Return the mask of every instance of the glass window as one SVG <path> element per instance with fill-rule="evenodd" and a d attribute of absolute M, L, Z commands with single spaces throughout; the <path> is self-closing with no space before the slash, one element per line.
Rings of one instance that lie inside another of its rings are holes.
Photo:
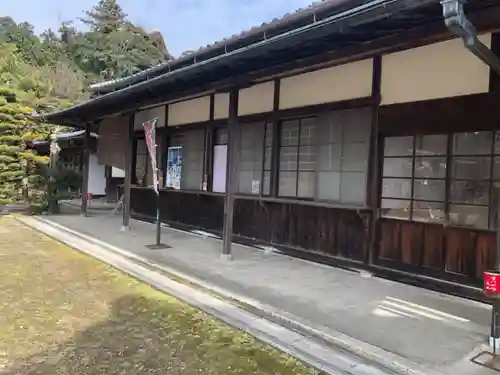
<path fill-rule="evenodd" d="M 447 141 L 448 137 L 445 135 L 423 135 L 421 136 L 417 136 L 415 142 L 415 155 L 430 156 L 446 155 L 447 145 Z"/>
<path fill-rule="evenodd" d="M 413 204 L 412 219 L 416 221 L 431 222 L 439 223 L 445 221 L 445 207 L 444 202 L 436 202 L 414 201 Z"/>
<path fill-rule="evenodd" d="M 406 177 L 411 178 L 413 170 L 413 162 L 412 158 L 399 158 L 389 157 L 384 159 L 383 172 L 383 177 Z"/>
<path fill-rule="evenodd" d="M 239 153 L 237 164 L 237 181 L 238 179 L 237 192 L 244 194 L 262 194 L 267 195 L 270 191 L 270 186 L 269 182 L 271 166 L 272 146 L 272 123 L 256 123 L 242 124 L 240 128 L 239 145 L 238 147 Z M 267 177 L 268 181 L 264 181 Z"/>
<path fill-rule="evenodd" d="M 395 156 L 413 156 L 413 146 L 414 136 L 409 137 L 394 137 L 386 138 L 384 142 L 384 157 Z"/>
<path fill-rule="evenodd" d="M 136 163 L 135 171 L 136 177 L 137 182 L 139 186 L 147 186 L 147 173 L 149 168 L 148 159 L 148 154 L 146 142 L 144 138 L 139 138 L 141 139 L 137 139 Z"/>
<path fill-rule="evenodd" d="M 318 125 L 317 132 L 317 146 L 313 148 L 317 153 L 316 167 L 317 171 L 317 199 L 335 201 L 348 204 L 364 204 L 366 193 L 366 175 L 368 164 L 370 117 L 370 112 L 366 109 L 357 109 L 355 110 L 338 111 L 325 114 L 317 118 Z"/>
<path fill-rule="evenodd" d="M 418 156 L 415 159 L 415 169 L 414 173 L 415 177 L 420 178 L 435 178 L 444 179 L 446 176 L 446 158 L 442 157 Z M 409 170 L 411 171 L 411 166 Z M 411 172 L 410 176 L 411 178 Z"/>
<path fill-rule="evenodd" d="M 381 204 L 381 212 L 384 217 L 402 219 L 410 219 L 411 200 L 382 199 Z"/>
<path fill-rule="evenodd" d="M 454 134 L 453 139 L 453 155 L 487 155 L 491 154 L 493 141 L 493 136 L 492 132 L 488 131 L 483 131 L 481 132 L 472 132 L 460 133 Z"/>
<path fill-rule="evenodd" d="M 382 191 L 382 215 L 412 220 L 432 222 L 448 222 L 452 225 L 465 226 L 481 229 L 494 228 L 496 220 L 496 208 L 500 201 L 500 192 L 495 189 L 496 180 L 500 180 L 500 157 L 493 156 L 500 151 L 499 134 L 488 131 L 481 132 L 458 133 L 450 135 L 417 135 L 413 137 L 392 137 L 384 139 L 384 151 Z M 402 211 L 400 207 L 410 204 L 410 209 Z M 398 201 L 406 202 L 398 205 Z"/>
<path fill-rule="evenodd" d="M 278 192 L 279 196 L 290 197 L 315 198 L 315 173 L 317 161 L 316 139 L 317 121 L 316 117 L 283 121 L 281 124 L 281 128 L 279 158 L 279 171 Z"/>

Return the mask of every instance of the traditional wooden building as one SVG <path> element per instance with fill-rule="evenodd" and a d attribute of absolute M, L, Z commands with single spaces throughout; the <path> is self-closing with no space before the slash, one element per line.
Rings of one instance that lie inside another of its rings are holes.
<path fill-rule="evenodd" d="M 142 123 L 156 117 L 162 189 L 160 193 L 161 220 L 177 226 L 215 232 L 224 236 L 224 254 L 230 253 L 230 239 L 270 246 L 294 255 L 344 267 L 365 268 L 381 275 L 467 295 L 477 294 L 484 270 L 495 266 L 495 244 L 500 188 L 500 59 L 500 5 L 498 1 L 480 0 L 463 1 L 409 0 L 328 0 L 199 50 L 192 55 L 170 61 L 129 77 L 92 86 L 95 98 L 75 107 L 43 116 L 48 121 L 99 132 L 98 155 L 101 163 L 126 170 L 124 224 L 128 226 L 130 215 L 147 221 L 155 217 L 156 201 L 148 168 Z"/>
<path fill-rule="evenodd" d="M 95 198 L 106 197 L 107 201 L 116 202 L 119 198 L 119 186 L 123 185 L 124 175 L 124 171 L 112 166 L 100 164 L 98 159 L 97 150 L 98 136 L 95 132 L 90 134 L 90 142 L 86 146 L 89 151 L 88 159 L 87 186 L 87 192 L 91 194 Z M 85 153 L 85 144 L 84 140 L 85 132 L 84 130 L 54 134 L 59 148 L 58 157 L 58 164 L 64 167 L 75 171 L 79 173 L 83 173 L 85 164 L 84 151 Z M 28 145 L 39 154 L 49 156 L 50 152 L 50 141 L 46 140 L 35 141 Z M 75 196 L 81 196 L 81 191 L 74 191 Z"/>

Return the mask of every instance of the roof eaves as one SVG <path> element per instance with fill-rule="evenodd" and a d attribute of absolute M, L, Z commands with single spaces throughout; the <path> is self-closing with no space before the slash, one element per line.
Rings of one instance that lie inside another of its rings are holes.
<path fill-rule="evenodd" d="M 237 42 L 241 42 L 260 34 L 264 35 L 272 30 L 300 20 L 301 18 L 311 17 L 311 22 L 317 22 L 316 12 L 322 11 L 328 9 L 341 11 L 343 6 L 350 4 L 353 6 L 369 2 L 369 0 L 322 0 L 311 3 L 307 8 L 300 8 L 293 12 L 287 13 L 280 18 L 276 18 L 271 21 L 241 32 L 221 40 L 200 48 L 194 53 L 171 60 L 166 61 L 131 75 L 124 77 L 96 83 L 89 86 L 90 92 L 110 91 L 122 88 L 129 85 L 154 77 L 155 74 L 161 74 L 171 71 L 188 62 L 192 65 L 196 64 L 198 58 L 202 55 L 210 51 L 218 48 L 227 47 Z M 227 49 L 223 52 L 228 53 Z"/>
<path fill-rule="evenodd" d="M 275 43 L 285 43 L 289 37 L 297 37 L 308 32 L 321 30 L 325 33 L 326 27 L 341 21 L 347 21 L 352 19 L 353 25 L 360 25 L 389 17 L 394 14 L 407 10 L 423 7 L 432 4 L 438 4 L 439 0 L 372 0 L 362 5 L 334 15 L 314 24 L 305 26 L 241 49 L 233 51 L 223 56 L 220 56 L 175 70 L 115 91 L 109 92 L 82 103 L 55 113 L 40 115 L 45 121 L 62 124 L 79 121 L 84 121 L 87 117 L 81 116 L 83 112 L 87 113 L 90 107 L 105 103 L 111 105 L 113 102 L 144 91 L 148 91 L 158 86 L 165 84 L 179 77 L 184 77 L 187 72 L 203 73 L 203 69 L 208 69 L 218 62 L 222 61 L 226 64 L 231 64 L 236 58 L 247 58 L 251 53 L 262 52 L 264 47 Z M 342 30 L 346 25 L 341 23 L 338 27 Z M 363 16 L 359 20 L 357 16 Z"/>

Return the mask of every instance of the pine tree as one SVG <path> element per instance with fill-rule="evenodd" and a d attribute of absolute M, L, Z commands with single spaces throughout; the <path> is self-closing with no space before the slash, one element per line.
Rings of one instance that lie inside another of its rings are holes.
<path fill-rule="evenodd" d="M 85 12 L 87 17 L 81 19 L 82 22 L 90 26 L 91 31 L 99 32 L 106 34 L 118 30 L 126 22 L 127 15 L 123 10 L 116 0 L 100 0 L 99 3 L 90 10 Z"/>
<path fill-rule="evenodd" d="M 34 172 L 40 165 L 46 163 L 47 159 L 36 155 L 26 149 L 27 141 L 46 137 L 51 132 L 51 125 L 37 125 L 27 117 L 34 111 L 33 105 L 44 102 L 40 100 L 50 92 L 50 85 L 37 70 L 23 60 L 23 56 L 13 44 L 2 44 L 0 48 L 0 204 L 14 203 L 24 198 L 23 192 L 27 182 L 24 178 L 30 169 Z M 36 174 L 32 172 L 31 181 L 38 184 L 39 179 Z"/>

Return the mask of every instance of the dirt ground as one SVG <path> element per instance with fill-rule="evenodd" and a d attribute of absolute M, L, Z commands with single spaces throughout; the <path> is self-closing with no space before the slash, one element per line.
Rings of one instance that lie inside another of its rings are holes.
<path fill-rule="evenodd" d="M 161 374 L 255 374 L 286 375 L 319 373 L 300 362 L 211 317 L 112 268 L 103 263 L 78 252 L 22 225 L 11 216 L 0 217 L 0 375 L 28 375 Z"/>

